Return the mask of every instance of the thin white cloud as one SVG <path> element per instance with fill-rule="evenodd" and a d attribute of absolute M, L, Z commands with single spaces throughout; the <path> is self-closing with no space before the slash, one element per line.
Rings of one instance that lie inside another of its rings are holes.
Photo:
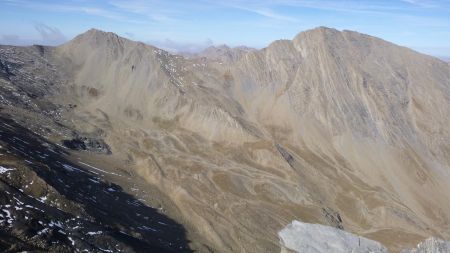
<path fill-rule="evenodd" d="M 277 7 L 289 7 L 304 8 L 320 10 L 341 12 L 364 13 L 380 14 L 393 13 L 402 13 L 408 9 L 401 3 L 407 3 L 411 5 L 410 9 L 418 7 L 429 7 L 449 9 L 450 5 L 450 0 L 395 0 L 383 2 L 384 1 L 354 0 L 337 1 L 333 0 L 261 0 L 257 1 L 253 0 L 203 0 L 211 4 L 218 3 L 224 5 L 241 7 L 248 10 L 262 8 L 273 9 Z"/>
<path fill-rule="evenodd" d="M 43 44 L 48 45 L 58 45 L 63 43 L 68 40 L 67 39 L 59 29 L 55 27 L 51 27 L 41 23 L 35 25 L 35 28 L 41 37 L 42 41 Z"/>
<path fill-rule="evenodd" d="M 321 0 L 261 0 L 257 1 L 253 0 L 203 0 L 212 5 L 215 4 L 244 10 L 258 14 L 274 20 L 283 21 L 296 22 L 300 21 L 300 17 L 291 16 L 275 11 L 275 9 L 286 8 L 305 8 L 325 11 L 340 12 L 356 13 L 384 15 L 391 13 L 393 14 L 397 14 L 402 11 L 404 11 L 404 7 L 391 4 L 383 4 L 372 1 L 363 1 L 351 0 L 343 1 Z"/>
<path fill-rule="evenodd" d="M 124 12 L 134 14 L 138 14 L 158 23 L 175 23 L 180 20 L 176 17 L 183 12 L 177 8 L 176 2 L 170 2 L 173 6 L 165 6 L 169 2 L 151 0 L 150 1 L 136 0 L 122 1 L 124 0 L 112 0 L 107 3 L 113 7 L 120 12 Z"/>
<path fill-rule="evenodd" d="M 253 7 L 249 8 L 247 7 L 234 5 L 232 7 L 243 10 L 253 13 L 257 14 L 264 17 L 275 20 L 282 21 L 298 22 L 298 19 L 295 18 L 287 15 L 283 15 L 272 10 L 268 8 L 259 8 Z"/>
<path fill-rule="evenodd" d="M 402 8 L 393 4 L 387 5 L 370 1 L 356 1 L 352 0 L 348 1 L 336 1 L 324 0 L 320 1 L 302 0 L 279 0 L 278 4 L 286 6 L 302 8 L 314 9 L 319 10 L 341 12 L 359 13 L 378 14 L 384 14 L 387 12 L 396 12 L 402 10 Z"/>
<path fill-rule="evenodd" d="M 107 2 L 111 5 L 123 11 L 135 13 L 146 13 L 150 9 L 153 4 L 153 6 L 155 5 L 154 1 L 146 1 L 132 0 L 128 1 L 115 0 Z"/>
<path fill-rule="evenodd" d="M 187 11 L 204 11 L 213 8 L 232 8 L 247 11 L 274 20 L 295 22 L 298 21 L 296 18 L 276 12 L 266 4 L 257 4 L 256 2 L 248 1 L 224 1 L 202 0 L 195 2 L 186 4 L 181 1 L 164 1 L 152 0 L 148 1 L 140 0 L 132 0 L 128 1 L 120 0 L 112 0 L 108 3 L 121 11 L 145 15 L 156 21 L 165 23 L 170 22 L 175 22 L 180 21 L 180 17 Z"/>
<path fill-rule="evenodd" d="M 39 37 L 25 38 L 15 34 L 4 34 L 0 36 L 0 44 L 12 45 L 21 46 L 27 46 L 35 44 L 54 46 L 59 45 L 67 41 L 66 37 L 58 28 L 49 26 L 45 24 L 41 23 L 37 23 L 33 26 Z"/>
<path fill-rule="evenodd" d="M 431 8 L 449 8 L 450 6 L 450 1 L 440 0 L 442 1 L 428 0 L 401 0 L 401 1 L 418 7 Z"/>
<path fill-rule="evenodd" d="M 280 14 L 273 11 L 274 10 L 266 9 L 257 9 L 253 10 L 249 10 L 260 15 L 266 17 L 278 20 L 287 21 L 297 22 L 298 20 L 298 19 L 285 15 Z"/>
<path fill-rule="evenodd" d="M 70 12 L 83 13 L 89 15 L 105 18 L 111 19 L 124 22 L 135 23 L 145 23 L 142 21 L 132 19 L 120 13 L 93 5 L 89 2 L 81 4 L 76 5 L 71 3 L 69 4 L 63 3 L 37 3 L 37 1 L 25 0 L 3 0 L 6 4 L 39 10 L 42 10 L 56 12 Z"/>
<path fill-rule="evenodd" d="M 120 15 L 116 13 L 102 9 L 90 7 L 81 7 L 67 6 L 63 6 L 65 10 L 72 11 L 84 12 L 84 13 L 96 16 L 104 17 L 106 18 L 119 20 L 123 20 L 125 18 Z"/>
<path fill-rule="evenodd" d="M 276 21 L 281 21 L 296 22 L 300 21 L 297 18 L 287 15 L 279 13 L 274 10 L 274 4 L 264 1 L 257 2 L 255 1 L 247 1 L 235 0 L 223 1 L 219 0 L 215 1 L 211 0 L 203 0 L 203 4 L 210 6 L 214 6 L 220 8 L 231 8 L 245 11 L 256 14 L 263 17 Z"/>

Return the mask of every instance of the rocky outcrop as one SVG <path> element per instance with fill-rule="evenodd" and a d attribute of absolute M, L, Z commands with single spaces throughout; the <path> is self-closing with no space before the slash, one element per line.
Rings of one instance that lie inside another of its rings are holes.
<path fill-rule="evenodd" d="M 91 138 L 83 136 L 77 136 L 74 138 L 69 140 L 65 140 L 63 141 L 63 145 L 70 149 L 82 151 L 87 151 L 104 154 L 111 154 L 111 151 L 109 146 L 105 143 L 103 139 L 95 138 Z"/>
<path fill-rule="evenodd" d="M 281 241 L 281 243 L 286 250 L 292 250 L 299 253 L 379 253 L 386 253 L 388 252 L 386 248 L 378 242 L 352 234 L 342 230 L 327 226 L 316 224 L 303 223 L 299 221 L 294 221 L 278 233 Z"/>
<path fill-rule="evenodd" d="M 333 227 L 316 224 L 305 223 L 298 221 L 294 221 L 278 233 L 282 247 L 282 252 L 288 252 L 292 251 L 300 253 L 388 253 L 386 247 L 376 241 L 371 240 Z M 419 243 L 416 248 L 407 250 L 402 250 L 401 253 L 450 253 L 450 242 L 431 237 Z"/>
<path fill-rule="evenodd" d="M 442 240 L 437 238 L 431 237 L 422 242 L 418 244 L 416 248 L 409 250 L 405 250 L 400 253 L 450 253 L 450 242 Z"/>

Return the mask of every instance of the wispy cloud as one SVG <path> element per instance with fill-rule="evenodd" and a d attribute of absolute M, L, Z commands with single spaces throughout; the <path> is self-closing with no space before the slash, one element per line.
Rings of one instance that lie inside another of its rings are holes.
<path fill-rule="evenodd" d="M 126 13 L 138 14 L 153 21 L 163 23 L 174 23 L 178 21 L 177 14 L 183 13 L 179 9 L 173 8 L 177 5 L 173 6 L 175 2 L 171 2 L 172 6 L 166 6 L 167 2 L 163 1 L 149 0 L 150 1 L 136 0 L 131 0 L 127 1 L 119 0 L 112 0 L 107 3 L 118 11 Z"/>
<path fill-rule="evenodd" d="M 254 10 L 249 10 L 251 11 L 265 17 L 278 20 L 287 21 L 297 22 L 299 20 L 295 18 L 285 15 L 284 15 L 277 13 L 270 9 L 256 9 Z"/>
<path fill-rule="evenodd" d="M 63 3 L 65 2 L 57 3 L 45 3 L 28 0 L 2 0 L 1 2 L 11 5 L 34 9 L 43 11 L 41 10 L 56 12 L 66 12 L 83 13 L 89 15 L 120 21 L 124 22 L 137 23 L 142 22 L 128 17 L 117 12 L 94 5 L 90 2 L 83 2 L 81 5 L 78 1 L 78 4 L 72 3 Z"/>
<path fill-rule="evenodd" d="M 361 1 L 335 1 L 323 0 L 319 1 L 305 0 L 268 0 L 254 1 L 232 0 L 224 1 L 218 0 L 217 3 L 227 6 L 233 7 L 246 10 L 253 12 L 259 12 L 263 15 L 272 18 L 291 21 L 296 19 L 296 18 L 274 12 L 274 9 L 284 7 L 306 8 L 310 9 L 325 10 L 336 11 L 355 12 L 384 11 L 387 9 L 392 9 L 392 6 L 386 6 L 370 4 L 361 4 Z M 260 10 L 267 10 L 264 12 L 258 10 Z"/>
<path fill-rule="evenodd" d="M 429 0 L 401 0 L 401 1 L 415 6 L 427 8 L 449 8 L 450 6 L 450 1 L 443 0 L 439 1 Z"/>
<path fill-rule="evenodd" d="M 413 7 L 442 8 L 450 8 L 450 0 L 393 0 L 389 1 L 351 0 L 340 1 L 328 0 L 262 0 L 258 1 L 250 0 L 217 0 L 216 2 L 225 5 L 237 7 L 251 11 L 260 8 L 272 9 L 278 7 L 287 7 L 304 8 L 340 12 L 386 14 L 387 12 L 398 13 L 404 12 L 407 8 L 401 3 L 406 3 Z M 211 5 L 214 2 L 211 0 Z"/>
<path fill-rule="evenodd" d="M 59 29 L 55 27 L 51 27 L 47 25 L 40 23 L 35 25 L 35 28 L 37 32 L 38 32 L 42 39 L 42 42 L 47 45 L 58 45 L 63 43 L 68 40 L 67 39 Z"/>
<path fill-rule="evenodd" d="M 106 0 L 100 4 L 94 1 L 43 2 L 38 3 L 31 0 L 0 0 L 0 1 L 11 5 L 15 5 L 43 10 L 49 10 L 57 12 L 76 12 L 125 22 L 140 23 L 148 21 L 159 23 L 170 23 L 174 24 L 183 20 L 183 15 L 190 12 L 200 12 L 210 9 L 232 8 L 249 12 L 274 21 L 283 22 L 298 22 L 300 18 L 292 13 L 286 13 L 286 9 L 293 8 L 313 9 L 317 10 L 337 12 L 362 13 L 387 15 L 388 14 L 400 14 L 405 13 L 408 9 L 427 8 L 450 9 L 450 0 L 394 0 L 390 1 L 348 0 L 343 1 L 323 0 L 217 0 L 200 0 L 193 2 L 189 2 L 177 0 L 166 1 L 160 0 Z"/>
<path fill-rule="evenodd" d="M 34 44 L 37 44 L 53 46 L 59 45 L 67 41 L 66 37 L 58 28 L 49 26 L 45 24 L 41 23 L 37 23 L 33 26 L 39 37 L 31 38 L 25 38 L 20 36 L 16 34 L 5 34 L 0 36 L 0 44 L 26 46 Z"/>
<path fill-rule="evenodd" d="M 266 7 L 261 8 L 260 6 L 259 8 L 253 7 L 247 7 L 234 5 L 233 7 L 242 10 L 257 14 L 264 17 L 275 20 L 282 21 L 297 22 L 298 20 L 299 19 L 290 16 L 281 14 L 276 12 L 273 10 Z"/>
<path fill-rule="evenodd" d="M 222 8 L 230 8 L 245 11 L 276 21 L 298 22 L 297 18 L 284 14 L 278 12 L 274 10 L 275 5 L 272 3 L 264 0 L 260 2 L 255 1 L 251 1 L 231 0 L 227 1 L 217 0 L 218 1 L 210 0 L 203 0 L 203 4 L 211 7 Z"/>

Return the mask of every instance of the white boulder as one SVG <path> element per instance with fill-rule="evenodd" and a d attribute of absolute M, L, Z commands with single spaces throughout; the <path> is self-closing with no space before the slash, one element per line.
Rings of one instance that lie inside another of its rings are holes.
<path fill-rule="evenodd" d="M 289 250 L 301 253 L 386 253 L 388 252 L 386 248 L 378 242 L 362 237 L 353 234 L 345 231 L 328 226 L 316 224 L 309 224 L 298 221 L 294 221 L 278 233 L 284 250 Z"/>

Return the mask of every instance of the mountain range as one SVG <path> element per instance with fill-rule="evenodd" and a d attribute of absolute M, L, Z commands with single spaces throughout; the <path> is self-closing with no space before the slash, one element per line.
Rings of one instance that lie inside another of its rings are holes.
<path fill-rule="evenodd" d="M 123 240 L 113 237 L 88 241 L 79 235 L 79 242 L 89 246 L 109 239 L 101 248 L 113 250 L 115 241 L 122 241 L 124 251 L 139 251 L 140 246 L 130 247 L 133 239 L 170 250 L 192 250 L 202 252 L 279 252 L 282 247 L 277 233 L 294 220 L 327 225 L 380 242 L 393 252 L 412 247 L 432 235 L 450 241 L 450 80 L 450 65 L 443 61 L 365 34 L 321 27 L 300 33 L 291 40 L 277 40 L 261 50 L 247 48 L 211 47 L 198 54 L 176 55 L 146 44 L 122 38 L 113 33 L 92 29 L 57 47 L 34 46 L 26 47 L 0 46 L 0 98 L 2 122 L 26 134 L 20 138 L 42 139 L 60 149 L 60 155 L 77 170 L 103 172 L 93 181 L 119 185 L 128 198 L 141 201 L 160 222 L 172 222 L 177 239 L 161 234 L 161 240 L 152 240 L 151 224 L 144 228 L 141 219 L 133 219 L 129 228 L 120 214 L 108 215 L 112 220 L 101 221 L 101 213 L 88 211 L 96 206 L 70 196 L 58 182 L 38 173 L 36 163 L 47 164 L 51 162 L 14 146 L 17 142 L 2 133 L 1 144 L 13 157 L 8 164 L 0 155 L 0 164 L 4 169 L 21 168 L 39 175 L 44 189 L 53 188 L 56 196 L 79 208 L 78 215 L 90 213 L 92 226 L 124 232 L 132 239 Z M 31 235 L 19 233 L 13 221 L 5 232 L 32 247 L 56 250 Z M 6 176 L 13 171 L 4 170 L 1 184 L 17 188 L 24 185 Z M 82 189 L 81 182 L 93 182 L 88 179 L 71 185 L 71 189 Z M 11 206 L 12 197 L 5 196 L 0 204 Z M 114 209 L 114 198 L 102 197 Z M 61 165 L 50 163 L 49 170 L 58 170 Z M 5 248 L 20 244 L 2 242 Z M 66 175 L 60 180 L 70 182 L 71 176 Z M 28 155 L 38 160 L 26 163 Z M 66 240 L 68 250 L 75 246 Z M 75 206 L 65 212 L 74 213 Z M 124 206 L 125 212 L 134 212 Z"/>

